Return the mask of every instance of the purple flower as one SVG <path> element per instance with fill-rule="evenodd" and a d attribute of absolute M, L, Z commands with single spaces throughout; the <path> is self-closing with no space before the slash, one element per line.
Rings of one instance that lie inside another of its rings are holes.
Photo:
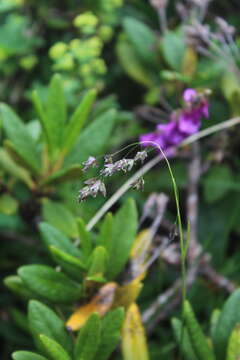
<path fill-rule="evenodd" d="M 140 135 L 140 141 L 142 145 L 149 146 L 151 145 L 154 146 L 153 142 L 160 146 L 162 150 L 166 150 L 181 143 L 185 138 L 199 131 L 201 124 L 201 117 L 209 117 L 208 108 L 208 103 L 206 98 L 204 94 L 200 93 L 193 89 L 190 88 L 185 90 L 183 94 L 184 106 L 180 111 L 176 111 L 172 113 L 170 122 L 166 124 L 159 124 L 154 132 L 146 134 Z"/>

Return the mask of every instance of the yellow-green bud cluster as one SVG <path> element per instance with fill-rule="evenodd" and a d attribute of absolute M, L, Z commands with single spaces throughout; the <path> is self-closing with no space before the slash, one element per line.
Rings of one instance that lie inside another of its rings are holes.
<path fill-rule="evenodd" d="M 94 33 L 98 24 L 98 19 L 92 12 L 88 11 L 88 12 L 83 13 L 74 18 L 73 23 L 75 27 L 79 28 L 80 31 L 84 34 L 89 35 Z"/>

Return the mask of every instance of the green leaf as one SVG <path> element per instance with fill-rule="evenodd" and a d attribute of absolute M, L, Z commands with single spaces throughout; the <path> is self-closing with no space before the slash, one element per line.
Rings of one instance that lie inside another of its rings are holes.
<path fill-rule="evenodd" d="M 93 360 L 96 354 L 100 341 L 101 325 L 99 316 L 97 313 L 93 313 L 89 318 L 87 322 L 84 326 L 79 332 L 76 343 L 75 348 L 75 360 Z"/>
<path fill-rule="evenodd" d="M 100 227 L 100 229 L 98 237 L 96 240 L 97 244 L 101 246 L 104 246 L 107 251 L 108 251 L 111 249 L 112 239 L 112 233 L 113 221 L 113 217 L 111 213 L 108 213 L 105 217 Z"/>
<path fill-rule="evenodd" d="M 106 316 L 102 319 L 101 339 L 97 353 L 94 359 L 95 360 L 107 360 L 115 349 L 116 348 L 120 338 L 121 330 L 124 318 L 124 312 L 123 308 L 119 308 L 112 311 L 108 312 Z"/>
<path fill-rule="evenodd" d="M 49 266 L 41 265 L 27 265 L 22 267 L 18 270 L 18 274 L 29 289 L 38 295 L 54 303 L 71 303 L 75 301 L 79 300 L 82 294 L 82 290 L 81 286 L 74 282 L 62 273 L 56 271 Z"/>
<path fill-rule="evenodd" d="M 20 277 L 15 275 L 10 275 L 12 276 L 7 276 L 4 280 L 4 285 L 12 291 L 17 295 L 21 297 L 21 298 L 28 299 L 36 297 L 33 292 L 30 291 L 23 282 L 21 278 Z"/>
<path fill-rule="evenodd" d="M 138 224 L 137 219 L 137 212 L 135 204 L 133 200 L 129 199 L 121 208 L 114 217 L 113 222 L 112 240 L 111 249 L 109 249 L 109 258 L 107 275 L 109 279 L 114 279 L 122 270 L 128 259 L 131 248 L 135 239 Z"/>
<path fill-rule="evenodd" d="M 64 168 L 60 170 L 55 172 L 42 182 L 43 185 L 50 185 L 54 184 L 55 185 L 60 183 L 67 182 L 80 179 L 82 175 L 82 167 L 79 165 L 72 165 L 67 168 Z"/>
<path fill-rule="evenodd" d="M 47 336 L 61 344 L 66 351 L 70 353 L 72 352 L 72 342 L 70 337 L 65 328 L 64 322 L 47 306 L 36 300 L 31 300 L 28 306 L 28 319 L 30 328 L 36 342 L 39 346 L 39 335 L 42 334 Z M 42 350 L 42 343 L 39 350 Z"/>
<path fill-rule="evenodd" d="M 214 334 L 213 340 L 215 347 L 216 356 L 218 360 L 224 360 L 226 356 L 226 351 L 229 338 L 234 328 L 240 321 L 240 314 L 239 310 L 240 306 L 240 289 L 239 289 L 234 291 L 234 292 L 228 299 L 225 303 L 222 310 L 218 320 Z"/>
<path fill-rule="evenodd" d="M 31 352 L 27 351 L 17 351 L 12 354 L 12 358 L 15 360 L 47 360 L 46 358 L 36 353 Z"/>
<path fill-rule="evenodd" d="M 73 279 L 78 280 L 82 280 L 83 276 L 83 271 L 86 270 L 86 266 L 77 257 L 70 255 L 67 253 L 53 246 L 50 246 L 50 251 L 53 257 L 53 258 L 69 276 L 73 277 Z"/>
<path fill-rule="evenodd" d="M 238 183 L 235 179 L 228 166 L 220 165 L 211 168 L 206 176 L 203 181 L 204 197 L 208 203 L 212 203 L 222 198 L 231 190 L 240 190 L 240 187 Z"/>
<path fill-rule="evenodd" d="M 98 117 L 88 126 L 83 130 L 78 138 L 76 143 L 72 150 L 69 154 L 66 159 L 66 164 L 73 164 L 80 163 L 85 160 L 90 156 L 88 155 L 94 156 L 100 153 L 105 147 L 107 143 L 112 130 L 115 123 L 116 117 L 116 110 L 112 109 L 106 112 Z"/>
<path fill-rule="evenodd" d="M 117 42 L 116 50 L 119 61 L 121 65 L 124 70 L 132 79 L 148 88 L 154 87 L 154 79 L 153 72 L 149 69 L 141 62 L 133 48 L 127 40 L 122 35 Z"/>
<path fill-rule="evenodd" d="M 105 274 L 108 257 L 108 254 L 105 248 L 101 246 L 97 246 L 94 250 L 91 256 L 91 258 L 90 267 L 88 272 L 87 279 L 90 280 L 91 278 L 92 277 L 97 278 L 95 277 L 103 278 L 104 274 Z"/>
<path fill-rule="evenodd" d="M 42 222 L 39 226 L 40 232 L 42 236 L 42 238 L 47 247 L 52 246 L 53 246 L 73 256 L 81 256 L 81 253 L 67 237 L 57 229 L 51 225 L 48 224 L 44 222 Z"/>
<path fill-rule="evenodd" d="M 190 304 L 188 301 L 185 301 L 184 306 L 184 317 L 187 328 L 191 342 L 191 344 L 198 360 L 215 360 L 215 357 L 212 350 L 210 348 L 206 338 L 202 331 L 202 330 L 198 322 L 195 317 L 194 313 Z"/>
<path fill-rule="evenodd" d="M 226 360 L 236 360 L 240 358 L 240 324 L 237 324 L 230 336 L 227 349 L 227 356 Z"/>
<path fill-rule="evenodd" d="M 14 148 L 18 155 L 23 158 L 26 163 L 36 174 L 39 174 L 41 167 L 40 158 L 38 153 L 36 144 L 21 120 L 14 112 L 10 107 L 2 103 L 0 106 L 0 119 L 2 119 L 2 124 L 8 138 L 14 146 Z"/>
<path fill-rule="evenodd" d="M 185 53 L 186 49 L 183 32 L 178 30 L 179 31 L 169 31 L 165 32 L 165 33 L 162 40 L 162 47 L 163 55 L 166 61 L 171 68 L 177 71 L 181 72 Z"/>
<path fill-rule="evenodd" d="M 66 153 L 74 146 L 81 130 L 91 110 L 91 108 L 95 100 L 96 96 L 96 90 L 93 89 L 88 91 L 81 101 L 81 102 L 72 116 L 66 128 L 64 136 L 63 150 L 65 154 Z"/>
<path fill-rule="evenodd" d="M 44 335 L 40 335 L 39 337 L 42 344 L 46 352 L 51 360 L 71 360 L 70 356 L 68 354 L 62 346 L 55 341 Z"/>
<path fill-rule="evenodd" d="M 178 318 L 173 318 L 171 321 L 172 326 L 176 340 L 184 355 L 184 360 L 185 358 L 188 360 L 197 360 L 192 346 L 191 343 L 188 331 L 187 330 L 185 326 L 182 331 L 182 324 L 181 320 L 177 319 Z M 183 330 L 183 334 L 182 336 L 182 332 Z"/>
<path fill-rule="evenodd" d="M 26 314 L 22 311 L 21 311 L 16 308 L 11 308 L 10 311 L 11 318 L 12 318 L 14 322 L 21 331 L 25 332 L 29 335 L 30 332 Z"/>
<path fill-rule="evenodd" d="M 61 231 L 66 235 L 70 237 L 75 238 L 78 236 L 78 229 L 75 217 L 72 214 L 63 204 L 54 202 L 46 199 L 43 203 L 43 219 L 47 222 Z"/>
<path fill-rule="evenodd" d="M 90 234 L 86 229 L 86 226 L 83 220 L 84 219 L 78 218 L 80 219 L 77 219 L 78 230 L 80 242 L 80 246 L 83 253 L 84 258 L 86 261 L 89 257 L 92 251 L 93 246 Z"/>
<path fill-rule="evenodd" d="M 52 78 L 49 87 L 48 96 L 46 106 L 47 126 L 49 133 L 49 137 L 54 148 L 56 147 L 60 147 L 62 143 L 63 137 L 64 126 L 66 121 L 67 113 L 66 102 L 60 74 L 55 74 Z"/>
<path fill-rule="evenodd" d="M 5 214 L 7 215 L 11 215 L 16 213 L 18 207 L 18 203 L 11 195 L 7 194 L 2 194 L 4 195 L 0 196 L 0 212 Z"/>
<path fill-rule="evenodd" d="M 123 23 L 123 27 L 127 35 L 128 39 L 131 43 L 138 56 L 140 57 L 142 61 L 151 65 L 155 64 L 155 56 L 156 52 L 155 49 L 156 41 L 156 37 L 154 33 L 148 26 L 136 19 L 131 17 L 125 17 Z"/>
<path fill-rule="evenodd" d="M 33 188 L 33 182 L 29 173 L 27 170 L 15 163 L 15 162 L 7 152 L 7 151 L 1 148 L 0 149 L 0 165 L 7 173 L 20 180 L 24 182 L 29 188 Z"/>
<path fill-rule="evenodd" d="M 210 332 L 211 338 L 214 338 L 216 329 L 217 329 L 217 325 L 219 317 L 221 313 L 222 312 L 218 309 L 217 309 L 213 310 L 213 311 L 211 315 L 210 322 Z"/>

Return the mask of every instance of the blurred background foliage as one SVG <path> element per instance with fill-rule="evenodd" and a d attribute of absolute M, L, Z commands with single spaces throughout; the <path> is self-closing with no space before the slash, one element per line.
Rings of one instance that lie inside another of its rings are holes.
<path fill-rule="evenodd" d="M 79 206 L 76 200 L 77 192 L 85 180 L 81 165 L 89 156 L 101 156 L 106 153 L 111 153 L 137 140 L 140 134 L 154 129 L 156 122 L 165 122 L 172 110 L 180 107 L 182 92 L 187 87 L 211 90 L 209 119 L 203 121 L 202 128 L 207 128 L 235 116 L 240 116 L 240 56 L 239 17 L 240 5 L 238 1 L 213 0 L 203 15 L 198 1 L 182 1 L 188 11 L 183 18 L 179 12 L 181 1 L 169 0 L 167 8 L 167 29 L 162 28 L 156 7 L 157 1 L 137 0 L 61 0 L 0 0 L 0 92 L 1 106 L 0 129 L 1 142 L 0 153 L 0 223 L 1 239 L 0 270 L 3 278 L 15 273 L 17 268 L 25 264 L 38 264 L 53 265 L 40 241 L 38 225 L 43 220 L 72 240 L 78 237 L 78 221 L 80 217 L 87 223 L 105 200 L 101 198 L 91 199 Z M 200 181 L 200 197 L 198 227 L 199 240 L 203 247 L 211 256 L 216 270 L 238 284 L 240 265 L 239 238 L 240 234 L 239 217 L 239 175 L 240 171 L 239 146 L 239 131 L 234 130 L 214 136 L 201 142 L 201 154 L 205 169 Z M 8 359 L 12 351 L 33 346 L 28 334 L 28 329 L 24 329 L 26 305 L 1 284 L 0 311 L 1 359 Z M 215 16 L 221 16 L 236 28 L 234 43 L 227 47 L 215 40 L 205 53 L 198 50 L 186 40 L 185 26 L 194 24 L 195 20 L 208 24 L 212 32 L 217 31 Z M 190 292 L 190 300 L 204 330 L 208 325 L 211 312 L 217 308 L 221 308 L 227 294 L 201 278 L 195 281 Z M 150 269 L 138 302 L 141 310 L 146 310 L 153 300 L 179 276 L 179 268 L 169 266 L 160 258 Z M 174 223 L 176 218 L 171 180 L 164 164 L 146 175 L 144 192 L 129 191 L 120 202 L 131 196 L 135 199 L 140 214 L 148 196 L 154 191 L 165 192 L 171 197 L 166 216 Z M 168 318 L 155 327 L 148 340 L 152 360 L 173 358 L 177 348 Z M 187 153 L 170 160 L 179 187 L 183 218 L 186 212 L 185 200 L 188 187 L 187 171 L 188 157 Z M 123 180 L 120 175 L 116 175 L 108 186 L 110 194 L 118 189 Z M 111 211 L 115 212 L 118 208 L 117 204 Z"/>

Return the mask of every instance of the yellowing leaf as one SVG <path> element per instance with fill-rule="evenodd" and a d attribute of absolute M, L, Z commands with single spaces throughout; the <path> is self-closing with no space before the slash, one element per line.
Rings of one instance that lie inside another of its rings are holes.
<path fill-rule="evenodd" d="M 133 278 L 137 277 L 144 272 L 145 266 L 150 256 L 150 252 L 152 241 L 152 234 L 150 229 L 146 229 L 142 231 L 141 231 L 136 238 L 132 248 L 130 256 L 131 258 L 131 264 L 130 262 L 131 270 L 131 274 Z"/>
<path fill-rule="evenodd" d="M 186 51 L 183 59 L 182 70 L 182 74 L 186 76 L 192 77 L 195 74 L 197 66 L 197 54 L 195 50 L 193 48 L 189 47 Z"/>
<path fill-rule="evenodd" d="M 71 315 L 66 324 L 66 327 L 74 331 L 79 329 L 85 324 L 89 317 L 93 312 L 97 313 L 101 316 L 105 315 L 111 307 L 113 303 L 115 292 L 117 287 L 117 283 L 111 282 L 101 287 L 99 291 L 95 297 L 88 303 L 80 307 Z"/>
<path fill-rule="evenodd" d="M 137 305 L 134 302 L 129 308 L 127 312 L 123 327 L 122 334 L 122 351 L 124 360 L 149 360 L 149 358 L 144 328 L 142 322 L 140 313 Z"/>
<path fill-rule="evenodd" d="M 138 297 L 143 285 L 141 281 L 144 276 L 144 273 L 129 283 L 120 287 L 119 286 L 116 290 L 115 299 L 113 305 L 114 308 L 120 307 L 124 307 L 126 309 L 133 303 L 136 301 L 137 297 Z"/>
<path fill-rule="evenodd" d="M 229 339 L 227 351 L 227 360 L 236 360 L 240 359 L 240 323 L 239 325 L 238 323 L 232 332 Z"/>

